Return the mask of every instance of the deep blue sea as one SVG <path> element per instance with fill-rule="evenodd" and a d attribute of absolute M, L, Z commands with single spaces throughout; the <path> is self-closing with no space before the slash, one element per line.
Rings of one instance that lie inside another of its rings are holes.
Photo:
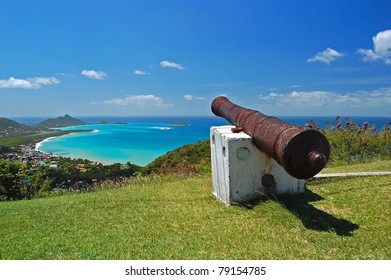
<path fill-rule="evenodd" d="M 130 162 L 141 166 L 145 166 L 156 158 L 176 148 L 209 138 L 210 127 L 230 124 L 225 120 L 216 116 L 192 117 L 182 117 L 76 117 L 87 123 L 87 125 L 62 128 L 63 130 L 84 129 L 94 132 L 76 133 L 47 139 L 37 145 L 38 149 L 44 152 L 51 153 L 66 157 L 79 158 L 84 158 L 106 164 Z M 323 127 L 326 120 L 335 125 L 335 117 L 293 117 L 281 116 L 278 118 L 293 124 L 304 126 L 306 122 L 313 120 Z M 391 121 L 391 117 L 350 117 L 350 120 L 356 123 L 361 123 L 368 121 L 380 129 Z M 35 124 L 45 119 L 44 117 L 37 118 L 12 118 L 16 121 L 27 124 Z M 188 125 L 176 125 L 172 122 L 183 122 Z M 110 124 L 97 124 L 103 120 Z M 341 121 L 345 122 L 345 117 L 341 117 Z M 118 121 L 122 124 L 112 124 Z"/>

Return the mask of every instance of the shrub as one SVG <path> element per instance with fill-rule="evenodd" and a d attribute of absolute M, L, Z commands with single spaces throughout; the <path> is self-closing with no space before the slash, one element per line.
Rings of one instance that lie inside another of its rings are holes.
<path fill-rule="evenodd" d="M 386 125 L 379 132 L 376 127 L 376 126 L 368 122 L 360 124 L 353 123 L 348 117 L 344 125 L 338 116 L 336 118 L 336 124 L 332 125 L 326 121 L 324 129 L 314 122 L 307 122 L 306 127 L 317 129 L 323 132 L 329 141 L 331 150 L 330 161 L 331 163 L 342 162 L 348 163 L 357 162 L 365 162 L 377 159 L 391 159 L 391 135 L 390 124 Z"/>

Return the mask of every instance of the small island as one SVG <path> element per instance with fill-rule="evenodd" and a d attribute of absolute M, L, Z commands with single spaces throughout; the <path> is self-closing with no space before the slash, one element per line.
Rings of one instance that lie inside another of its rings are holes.
<path fill-rule="evenodd" d="M 109 122 L 105 120 L 100 121 L 98 124 L 114 124 L 125 125 L 129 123 L 125 122 Z"/>
<path fill-rule="evenodd" d="M 171 122 L 167 125 L 172 126 L 187 126 L 190 125 L 186 122 Z"/>

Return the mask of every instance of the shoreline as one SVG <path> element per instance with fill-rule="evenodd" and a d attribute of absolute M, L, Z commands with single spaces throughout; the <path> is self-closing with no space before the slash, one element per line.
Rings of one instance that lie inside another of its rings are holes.
<path fill-rule="evenodd" d="M 34 145 L 34 150 L 40 153 L 45 154 L 49 154 L 58 157 L 64 158 L 79 159 L 79 158 L 87 160 L 91 162 L 96 162 L 101 164 L 105 166 L 109 166 L 115 164 L 127 164 L 127 162 L 111 160 L 109 159 L 104 159 L 97 157 L 89 157 L 91 156 L 75 153 L 77 154 L 71 153 L 61 154 L 50 152 L 45 151 L 41 149 L 42 143 L 49 142 L 53 139 L 63 137 L 70 135 L 76 135 L 82 133 L 98 133 L 102 131 L 98 129 L 75 130 L 56 130 L 64 133 L 64 134 L 52 136 L 46 138 L 40 141 L 35 143 L 31 143 L 31 145 Z M 143 165 L 132 163 L 139 166 L 144 167 L 150 163 Z M 167 128 L 165 127 L 162 128 L 156 127 L 154 128 L 159 129 L 165 130 Z M 112 123 L 108 123 L 108 125 L 112 125 Z M 105 125 L 107 124 L 102 124 Z M 84 125 L 79 125 L 82 126 Z"/>
<path fill-rule="evenodd" d="M 101 131 L 96 129 L 93 130 L 89 129 L 87 130 L 70 130 L 69 132 L 66 130 L 56 130 L 58 131 L 65 132 L 64 134 L 56 136 L 51 136 L 40 141 L 35 143 L 35 149 L 40 151 L 39 148 L 44 142 L 48 142 L 52 139 L 62 137 L 69 135 L 75 135 L 77 134 L 86 132 L 91 133 L 98 133 Z M 41 152 L 43 152 L 42 150 Z"/>
<path fill-rule="evenodd" d="M 53 137 L 49 137 L 41 141 L 34 144 L 35 145 L 34 150 L 44 153 L 46 152 L 44 152 L 39 149 L 42 145 L 42 143 L 50 141 L 50 139 L 57 137 L 55 136 L 51 136 Z"/>
<path fill-rule="evenodd" d="M 42 140 L 38 142 L 34 143 L 30 144 L 32 145 L 34 144 L 34 150 L 40 153 L 45 154 L 49 154 L 60 157 L 65 158 L 78 158 L 76 157 L 68 156 L 64 156 L 59 154 L 55 154 L 51 152 L 47 152 L 40 149 L 43 143 L 48 142 L 50 142 L 52 139 L 57 138 L 64 137 L 70 135 L 76 135 L 82 133 L 98 133 L 101 131 L 96 129 L 76 130 L 66 130 L 52 129 L 54 130 L 63 132 L 63 134 L 59 135 L 51 136 Z M 88 160 L 92 162 L 98 162 L 103 164 L 104 165 L 110 165 L 112 164 L 107 164 L 101 161 L 94 160 L 87 157 L 81 157 L 84 159 Z"/>
<path fill-rule="evenodd" d="M 104 165 L 111 165 L 117 163 L 124 164 L 131 163 L 141 167 L 145 167 L 159 157 L 176 148 L 172 146 L 172 149 L 161 151 L 161 148 L 154 149 L 146 148 L 144 144 L 139 145 L 135 143 L 128 147 L 126 151 L 120 151 L 115 143 L 117 141 L 124 143 L 129 142 L 128 140 L 123 141 L 118 138 L 109 138 L 99 142 L 97 148 L 94 142 L 88 142 L 86 137 L 95 137 L 91 134 L 80 135 L 75 138 L 70 137 L 57 142 L 47 143 L 53 141 L 55 137 L 49 137 L 39 142 L 35 143 L 35 149 L 41 152 L 55 154 L 63 157 L 80 158 L 98 162 Z M 139 133 L 138 130 L 141 129 L 141 135 L 145 131 L 162 131 L 165 135 L 165 131 L 177 130 L 178 127 L 169 127 L 166 122 L 162 123 L 151 122 L 146 124 L 140 123 L 129 125 L 131 128 L 129 131 L 130 135 L 135 134 L 133 137 L 137 138 Z M 113 126 L 117 127 L 118 124 L 109 123 L 105 124 L 96 123 L 87 125 L 90 130 L 76 131 L 79 132 L 89 132 L 95 134 L 103 133 L 103 135 L 111 135 L 116 132 L 110 132 Z M 72 142 L 71 147 L 66 144 L 61 144 L 68 141 Z M 121 147 L 122 143 L 116 143 Z M 65 134 L 70 135 L 74 133 L 66 133 Z M 113 149 L 112 153 L 107 152 Z M 82 125 L 77 127 L 84 128 Z M 106 130 L 110 131 L 108 134 Z M 67 132 L 67 130 L 62 131 Z M 71 128 L 64 129 L 73 129 Z"/>

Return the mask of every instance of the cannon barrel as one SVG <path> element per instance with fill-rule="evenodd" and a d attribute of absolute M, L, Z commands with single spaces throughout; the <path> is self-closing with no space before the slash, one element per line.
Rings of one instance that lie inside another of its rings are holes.
<path fill-rule="evenodd" d="M 274 159 L 292 176 L 299 179 L 306 179 L 314 176 L 324 168 L 329 158 L 330 148 L 327 138 L 320 131 L 289 124 L 275 117 L 268 116 L 254 110 L 244 108 L 231 102 L 225 97 L 217 97 L 212 103 L 211 107 L 214 114 L 218 116 L 222 117 L 252 137 L 253 142 L 256 147 Z"/>

